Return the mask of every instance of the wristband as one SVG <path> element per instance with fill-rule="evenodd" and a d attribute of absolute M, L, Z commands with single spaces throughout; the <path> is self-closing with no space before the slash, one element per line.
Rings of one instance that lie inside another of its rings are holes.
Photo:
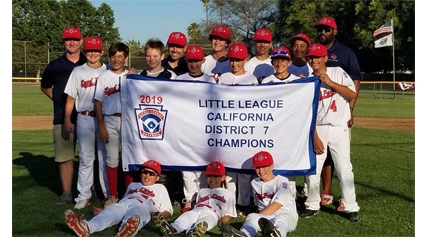
<path fill-rule="evenodd" d="M 350 111 L 353 112 L 354 108 L 355 107 L 351 107 L 350 105 Z"/>

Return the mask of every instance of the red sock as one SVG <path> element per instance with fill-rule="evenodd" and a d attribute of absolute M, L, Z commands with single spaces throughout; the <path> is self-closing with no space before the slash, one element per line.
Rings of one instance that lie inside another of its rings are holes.
<path fill-rule="evenodd" d="M 117 184 L 118 182 L 118 171 L 117 167 L 113 168 L 114 167 L 108 167 L 107 165 L 107 175 L 109 184 L 110 194 L 115 197 L 118 198 Z"/>
<path fill-rule="evenodd" d="M 130 172 L 124 172 L 125 178 L 125 189 L 128 189 L 126 188 L 130 185 L 129 184 L 133 182 L 133 176 L 132 174 L 134 173 Z"/>

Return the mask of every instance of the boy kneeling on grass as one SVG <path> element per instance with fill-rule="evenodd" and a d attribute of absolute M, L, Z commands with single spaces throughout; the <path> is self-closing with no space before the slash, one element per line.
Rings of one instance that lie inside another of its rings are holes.
<path fill-rule="evenodd" d="M 94 208 L 95 217 L 90 220 L 82 220 L 73 210 L 65 210 L 65 221 L 68 227 L 74 231 L 80 237 L 86 237 L 92 233 L 99 232 L 122 222 L 116 237 L 133 236 L 149 222 L 155 213 L 161 213 L 166 219 L 173 215 L 173 208 L 167 190 L 164 185 L 156 182 L 160 180 L 161 168 L 160 164 L 153 160 L 148 160 L 141 165 L 141 182 L 132 182 L 127 188 L 126 192 L 121 200 L 117 203 L 111 205 L 104 209 L 98 208 Z"/>

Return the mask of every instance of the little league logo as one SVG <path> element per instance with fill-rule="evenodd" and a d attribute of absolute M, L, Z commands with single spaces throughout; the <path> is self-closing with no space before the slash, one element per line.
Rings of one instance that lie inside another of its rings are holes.
<path fill-rule="evenodd" d="M 162 109 L 163 105 L 146 105 L 140 104 L 140 108 L 135 108 L 135 112 L 138 128 L 139 135 L 142 140 L 163 140 L 164 134 L 165 124 L 167 115 L 167 111 Z"/>

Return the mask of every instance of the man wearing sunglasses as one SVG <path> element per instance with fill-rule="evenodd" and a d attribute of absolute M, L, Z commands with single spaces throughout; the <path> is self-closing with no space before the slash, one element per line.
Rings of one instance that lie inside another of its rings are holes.
<path fill-rule="evenodd" d="M 326 63 L 326 67 L 341 67 L 350 77 L 354 83 L 356 91 L 356 97 L 349 102 L 351 117 L 347 124 L 349 128 L 349 133 L 351 137 L 351 130 L 354 120 L 353 110 L 360 90 L 360 80 L 362 76 L 357 58 L 352 49 L 345 45 L 338 42 L 336 39 L 338 32 L 337 25 L 333 18 L 325 16 L 325 17 L 320 18 L 315 26 L 317 33 L 317 40 L 327 48 L 328 60 Z M 333 162 L 328 147 L 327 152 L 328 152 L 321 175 L 322 177 L 322 184 L 323 188 L 321 196 L 321 205 L 327 205 L 333 203 L 333 197 L 331 189 L 332 184 Z M 339 211 L 343 210 L 341 203 L 337 210 Z"/>

